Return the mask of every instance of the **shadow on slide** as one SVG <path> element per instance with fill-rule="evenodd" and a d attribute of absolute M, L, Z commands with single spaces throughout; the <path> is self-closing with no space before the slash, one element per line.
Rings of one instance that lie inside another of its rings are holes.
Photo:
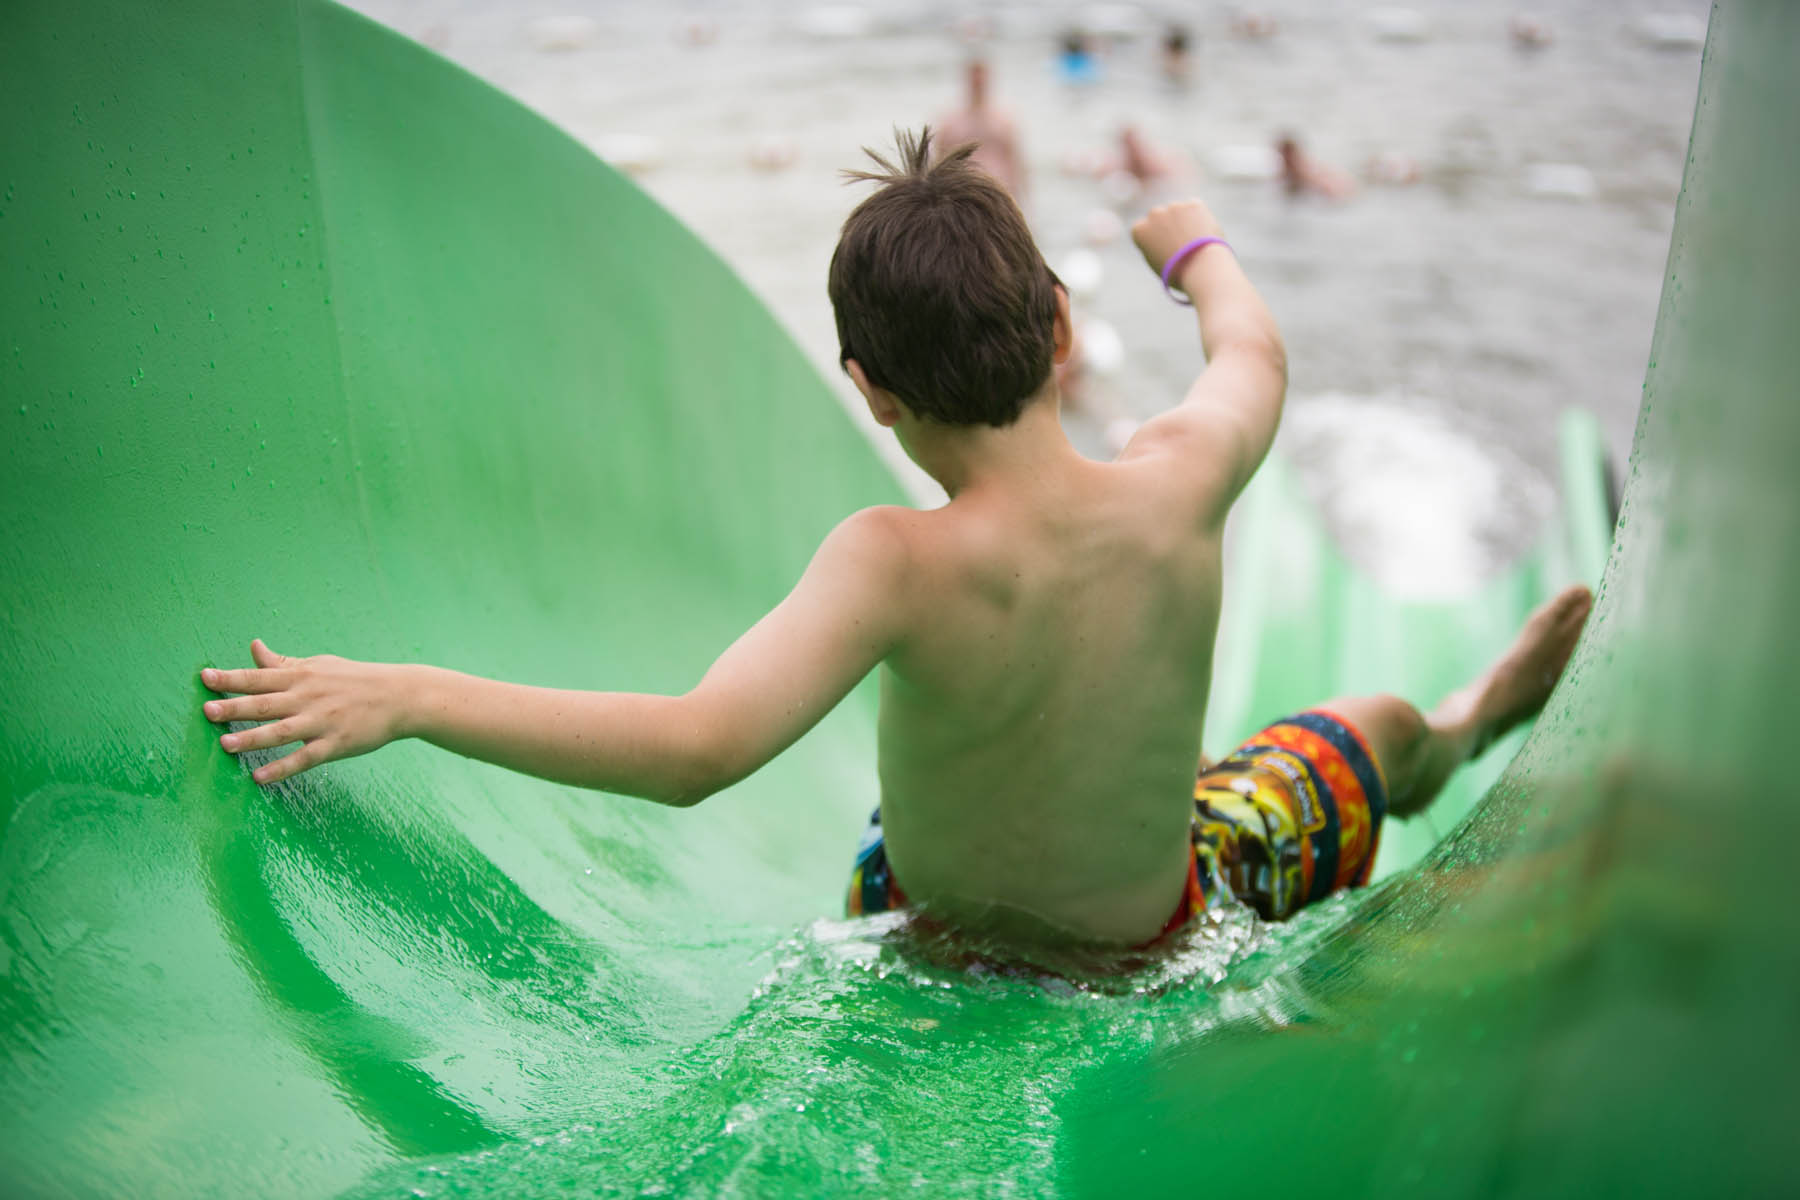
<path fill-rule="evenodd" d="M 938 973 L 897 956 L 876 922 L 835 922 L 846 859 L 874 796 L 872 694 L 866 687 L 771 768 L 692 813 L 572 791 L 405 744 L 261 791 L 199 717 L 198 667 L 243 660 L 252 634 L 287 652 L 419 659 L 551 685 L 677 690 L 786 589 L 837 518 L 901 494 L 798 350 L 717 258 L 619 176 L 530 114 L 421 50 L 322 0 L 16 1 L 0 17 L 4 400 L 0 454 L 0 1179 L 7 1194 L 741 1194 L 1218 1191 L 1451 1194 L 1790 1190 L 1800 946 L 1778 850 L 1800 843 L 1783 708 L 1800 660 L 1789 617 L 1799 569 L 1795 162 L 1785 145 L 1800 13 L 1770 2 L 1715 13 L 1637 443 L 1598 607 L 1564 685 L 1500 781 L 1389 837 L 1388 881 L 1274 933 L 1228 922 L 1198 937 L 1208 970 L 1122 995 Z M 1496 648 L 1537 594 L 1598 557 L 1590 474 L 1575 466 L 1561 545 L 1455 613 L 1401 610 L 1344 570 L 1274 476 L 1240 519 L 1311 555 L 1315 587 L 1278 595 L 1243 569 L 1226 617 L 1256 654 L 1222 665 L 1213 721 L 1221 733 L 1341 688 L 1439 689 Z"/>

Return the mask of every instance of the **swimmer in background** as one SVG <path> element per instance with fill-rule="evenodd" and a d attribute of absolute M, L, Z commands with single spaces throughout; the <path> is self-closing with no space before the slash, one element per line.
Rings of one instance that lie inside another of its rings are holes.
<path fill-rule="evenodd" d="M 1540 710 L 1567 662 L 1592 602 L 1586 588 L 1570 588 L 1532 614 L 1508 651 L 1427 714 L 1395 695 L 1345 696 L 1275 722 L 1216 765 L 1201 756 L 1221 602 L 1225 518 L 1270 449 L 1282 412 L 1288 368 L 1279 329 L 1202 202 L 1155 208 L 1131 231 L 1151 275 L 1190 297 L 1205 365 L 1179 402 L 1145 423 L 1113 462 L 1084 458 L 1063 433 L 1053 369 L 1070 342 L 1068 298 L 1042 258 L 1016 205 L 962 147 L 932 162 L 928 129 L 859 177 L 879 185 L 847 218 L 828 273 L 843 365 L 876 420 L 949 494 L 942 507 L 876 506 L 848 515 L 824 540 L 790 594 L 726 649 L 689 692 L 665 695 L 527 687 L 429 666 L 283 656 L 254 640 L 254 669 L 202 670 L 208 720 L 264 722 L 222 734 L 230 754 L 302 744 L 251 772 L 264 785 L 405 737 L 562 783 L 688 808 L 760 769 L 824 717 L 871 671 L 882 674 L 877 760 L 881 804 L 855 860 L 847 905 L 851 914 L 895 910 L 1015 948 L 1140 947 L 1182 929 L 1228 892 L 1274 920 L 1368 877 L 1384 819 L 1423 811 L 1458 765 Z"/>
<path fill-rule="evenodd" d="M 1162 41 L 1159 56 L 1160 71 L 1165 82 L 1177 90 L 1185 90 L 1191 82 L 1192 64 L 1191 46 L 1192 36 L 1186 25 L 1177 23 L 1167 26 Z"/>
<path fill-rule="evenodd" d="M 1526 53 L 1544 50 L 1552 44 L 1554 37 L 1552 30 L 1545 21 L 1529 13 L 1516 14 L 1509 20 L 1508 31 L 1515 48 Z"/>
<path fill-rule="evenodd" d="M 1248 40 L 1264 40 L 1274 37 L 1279 28 L 1278 23 L 1275 18 L 1265 13 L 1238 9 L 1233 11 L 1229 21 L 1229 28 L 1235 36 Z"/>
<path fill-rule="evenodd" d="M 1057 61 L 1058 71 L 1064 82 L 1079 89 L 1099 83 L 1101 76 L 1101 67 L 1092 39 L 1086 32 L 1079 29 L 1070 29 L 1060 37 Z"/>
<path fill-rule="evenodd" d="M 984 60 L 977 58 L 969 61 L 965 69 L 965 101 L 962 107 L 946 112 L 936 126 L 941 132 L 940 146 L 953 147 L 973 142 L 976 147 L 971 160 L 1001 184 L 1021 206 L 1025 207 L 1028 181 L 1017 125 L 1010 111 L 991 103 L 989 92 L 989 68 Z"/>
<path fill-rule="evenodd" d="M 1198 180 L 1198 169 L 1186 155 L 1157 145 L 1133 123 L 1121 127 L 1116 148 L 1110 150 L 1075 152 L 1064 158 L 1064 173 L 1091 177 L 1100 183 L 1108 203 L 1120 207 L 1153 203 L 1173 192 L 1190 192 Z M 1110 240 L 1110 232 L 1107 237 L 1090 239 L 1098 242 Z"/>
<path fill-rule="evenodd" d="M 1296 139 L 1290 135 L 1283 135 L 1275 146 L 1280 159 L 1282 181 L 1288 194 L 1296 197 L 1306 193 L 1313 193 L 1335 201 L 1344 201 L 1356 193 L 1357 186 L 1353 178 L 1343 171 L 1312 159 L 1301 150 Z"/>
<path fill-rule="evenodd" d="M 1129 124 L 1121 128 L 1117 166 L 1136 181 L 1145 197 L 1154 198 L 1157 194 L 1176 188 L 1188 191 L 1195 182 L 1196 169 L 1185 156 L 1154 144 L 1136 125 Z"/>

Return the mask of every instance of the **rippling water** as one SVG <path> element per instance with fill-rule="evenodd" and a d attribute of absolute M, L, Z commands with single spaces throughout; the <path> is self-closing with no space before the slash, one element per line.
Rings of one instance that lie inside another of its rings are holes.
<path fill-rule="evenodd" d="M 1281 968 L 1303 957 L 1370 896 L 1334 898 L 1285 926 L 1269 927 L 1237 905 L 1216 912 L 1129 973 L 1056 974 L 988 960 L 969 966 L 932 965 L 896 917 L 818 922 L 777 946 L 772 967 L 738 1016 L 714 1035 L 668 1056 L 645 1082 L 646 1099 L 625 1115 L 550 1131 L 479 1153 L 413 1163 L 367 1182 L 356 1194 L 430 1196 L 630 1192 L 647 1195 L 797 1195 L 926 1187 L 930 1194 L 1044 1195 L 1056 1192 L 1058 1108 L 1096 1065 L 1149 1055 L 1154 1048 L 1234 1020 L 1281 1028 L 1306 1006 L 1298 996 L 1289 1004 Z"/>

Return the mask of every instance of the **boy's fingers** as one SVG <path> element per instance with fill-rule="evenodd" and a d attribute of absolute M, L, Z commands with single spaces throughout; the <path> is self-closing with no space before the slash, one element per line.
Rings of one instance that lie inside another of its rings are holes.
<path fill-rule="evenodd" d="M 216 691 L 247 694 L 275 692 L 285 690 L 292 685 L 295 674 L 293 670 L 238 669 L 226 670 L 207 668 L 201 672 L 202 682 L 209 688 Z"/>
<path fill-rule="evenodd" d="M 271 693 L 240 696 L 232 699 L 209 701 L 202 706 L 207 719 L 218 722 L 253 720 L 266 720 L 292 715 L 293 705 L 287 693 Z"/>
<path fill-rule="evenodd" d="M 259 784 L 275 783 L 304 771 L 326 760 L 329 756 L 323 748 L 323 740 L 315 740 L 297 750 L 255 770 L 252 777 Z"/>
<path fill-rule="evenodd" d="M 224 735 L 221 739 L 222 748 L 233 753 L 270 748 L 300 740 L 303 735 L 296 727 L 296 721 L 291 718 Z"/>
<path fill-rule="evenodd" d="M 260 667 L 267 668 L 279 667 L 287 663 L 288 657 L 277 653 L 268 647 L 261 639 L 257 638 L 251 643 L 251 651 L 253 659 Z"/>

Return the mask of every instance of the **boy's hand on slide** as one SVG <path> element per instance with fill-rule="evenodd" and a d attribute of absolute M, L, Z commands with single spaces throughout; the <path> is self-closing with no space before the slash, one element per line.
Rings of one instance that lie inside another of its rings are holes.
<path fill-rule="evenodd" d="M 1132 237 L 1153 272 L 1160 274 L 1169 257 L 1189 242 L 1202 237 L 1217 237 L 1222 235 L 1222 228 L 1205 204 L 1198 200 L 1188 200 L 1155 207 L 1132 226 Z"/>
<path fill-rule="evenodd" d="M 210 690 L 238 694 L 228 699 L 206 701 L 203 714 L 213 722 L 262 721 L 266 724 L 221 736 L 221 747 L 233 754 L 302 742 L 301 748 L 257 768 L 252 777 L 260 784 L 274 783 L 328 761 L 367 753 L 398 737 L 400 706 L 394 666 L 359 662 L 328 655 L 303 658 L 278 655 L 257 638 L 250 648 L 258 668 L 230 670 L 202 669 L 201 680 Z"/>

